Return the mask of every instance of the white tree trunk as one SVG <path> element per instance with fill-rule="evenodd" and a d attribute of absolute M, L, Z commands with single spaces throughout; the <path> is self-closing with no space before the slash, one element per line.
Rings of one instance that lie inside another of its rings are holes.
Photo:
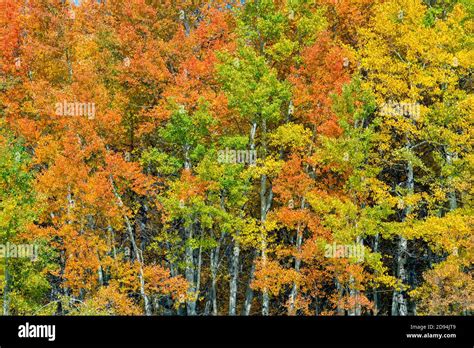
<path fill-rule="evenodd" d="M 398 240 L 397 249 L 396 264 L 397 278 L 403 283 L 405 283 L 407 279 L 407 273 L 406 269 L 407 261 L 408 243 L 407 239 L 402 236 L 400 236 Z M 393 294 L 391 314 L 394 316 L 400 315 L 405 317 L 408 313 L 407 300 L 403 291 L 396 290 Z M 411 194 L 414 192 L 414 178 L 413 165 L 410 160 L 407 165 L 407 185 L 408 193 Z M 403 222 L 407 216 L 411 211 L 412 207 L 408 206 L 404 209 L 403 218 Z"/>
<path fill-rule="evenodd" d="M 239 262 L 240 246 L 238 241 L 235 239 L 231 256 L 230 272 L 229 295 L 229 315 L 236 315 L 237 301 L 237 290 L 238 284 Z"/>

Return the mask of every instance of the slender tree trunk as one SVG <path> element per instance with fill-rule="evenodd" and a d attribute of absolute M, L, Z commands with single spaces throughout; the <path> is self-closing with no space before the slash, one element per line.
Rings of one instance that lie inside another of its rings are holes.
<path fill-rule="evenodd" d="M 398 240 L 396 262 L 397 277 L 402 283 L 406 283 L 407 277 L 407 272 L 406 267 L 407 263 L 408 241 L 401 235 Z M 403 291 L 395 290 L 393 294 L 391 315 L 395 316 L 397 315 L 404 316 L 408 314 L 406 297 Z M 407 165 L 407 188 L 410 195 L 414 192 L 414 178 L 413 165 L 410 160 Z M 403 216 L 403 222 L 411 211 L 411 207 L 407 206 L 404 211 Z"/>
<path fill-rule="evenodd" d="M 353 276 L 351 274 L 350 281 L 350 295 L 354 300 L 354 307 L 349 311 L 348 315 L 353 316 L 360 316 L 362 310 L 360 302 L 360 292 L 356 287 L 355 280 Z M 359 236 L 357 236 L 356 241 L 357 246 L 363 246 L 363 239 Z"/>
<path fill-rule="evenodd" d="M 187 243 L 185 250 L 185 264 L 186 262 L 185 271 L 185 277 L 189 285 L 188 290 L 193 297 L 194 298 L 186 300 L 186 307 L 188 315 L 196 315 L 196 295 L 197 297 L 196 290 L 195 278 L 194 265 L 194 254 L 192 246 Z M 185 227 L 186 240 L 187 242 L 193 238 L 193 230 L 192 226 L 187 226 L 189 227 Z"/>
<path fill-rule="evenodd" d="M 210 300 L 212 308 L 212 315 L 216 316 L 218 315 L 217 300 L 217 294 L 216 283 L 218 266 L 218 262 L 220 247 L 220 245 L 219 245 L 211 251 L 211 279 Z"/>
<path fill-rule="evenodd" d="M 289 305 L 288 314 L 291 315 L 295 315 L 295 302 L 297 294 L 297 284 L 293 283 L 292 289 L 289 298 Z M 303 232 L 301 226 L 301 222 L 299 222 L 297 227 L 296 244 L 297 253 L 299 254 L 301 251 L 302 242 L 303 236 Z M 301 260 L 301 259 L 298 255 L 295 259 L 295 270 L 298 274 L 300 270 Z M 305 201 L 304 197 L 303 196 L 301 203 L 301 209 L 303 210 L 304 209 Z"/>
<path fill-rule="evenodd" d="M 243 310 L 243 315 L 247 316 L 250 315 L 251 308 L 253 299 L 253 290 L 251 286 L 252 283 L 254 278 L 255 266 L 255 259 L 257 255 L 257 251 L 258 250 L 254 249 L 252 255 L 251 265 L 249 274 L 249 278 L 246 292 Z"/>
<path fill-rule="evenodd" d="M 145 286 L 143 268 L 143 259 L 141 250 L 138 247 L 136 243 L 133 231 L 133 228 L 128 218 L 128 216 L 124 215 L 124 219 L 126 224 L 126 228 L 131 242 L 134 250 L 136 259 L 139 265 L 139 275 L 140 289 L 140 293 L 144 301 L 145 313 L 149 317 L 152 313 L 151 303 L 145 291 Z M 123 202 L 120 196 L 115 187 L 112 176 L 110 176 L 110 180 L 114 194 L 118 202 L 119 207 L 123 207 Z"/>
<path fill-rule="evenodd" d="M 261 190 L 260 194 L 261 200 L 261 222 L 263 226 L 266 220 L 266 205 L 267 207 L 266 198 L 266 182 L 267 180 L 266 175 L 261 175 Z M 269 315 L 269 298 L 268 291 L 265 286 L 262 291 L 262 315 Z M 265 268 L 267 259 L 266 250 L 266 237 L 264 231 L 261 236 L 261 247 L 262 267 Z"/>
<path fill-rule="evenodd" d="M 132 227 L 128 219 L 129 218 L 125 216 L 127 228 L 131 240 L 132 246 L 135 252 L 135 256 L 139 264 L 139 270 L 140 292 L 142 297 L 144 301 L 145 310 L 145 314 L 150 317 L 151 313 L 151 304 L 148 296 L 146 295 L 143 269 L 143 265 L 144 261 L 143 262 L 142 251 L 138 247 L 135 240 Z"/>
<path fill-rule="evenodd" d="M 186 242 L 185 253 L 185 278 L 189 285 L 188 290 L 192 296 L 192 298 L 186 301 L 186 307 L 187 315 L 195 315 L 197 314 L 196 310 L 197 294 L 198 289 L 197 289 L 195 269 L 194 250 L 189 242 L 193 237 L 193 231 L 194 225 L 185 227 L 185 238 Z M 184 147 L 184 170 L 191 170 L 191 164 L 189 156 L 190 147 L 187 143 Z M 186 34 L 189 35 L 189 32 Z M 200 273 L 200 270 L 197 271 Z"/>
<path fill-rule="evenodd" d="M 102 264 L 99 264 L 98 271 L 99 284 L 100 286 L 104 286 L 105 281 L 104 278 L 104 274 L 103 269 L 101 265 Z M 98 257 L 99 259 L 99 256 Z"/>
<path fill-rule="evenodd" d="M 374 315 L 378 315 L 379 309 L 379 295 L 377 291 L 377 288 L 374 287 L 373 290 L 374 308 Z M 379 234 L 376 234 L 374 240 L 374 247 L 373 249 L 374 253 L 377 253 L 379 249 Z"/>
<path fill-rule="evenodd" d="M 170 274 L 173 278 L 174 277 L 178 275 L 177 268 L 177 267 L 174 262 L 170 261 L 169 262 L 168 261 L 169 265 Z M 166 249 L 171 256 L 172 253 L 172 249 L 170 244 L 169 241 L 165 241 Z"/>
<path fill-rule="evenodd" d="M 239 264 L 240 245 L 238 241 L 234 239 L 234 243 L 231 255 L 230 268 L 229 296 L 229 315 L 236 315 L 237 299 Z"/>
<path fill-rule="evenodd" d="M 336 311 L 338 316 L 344 316 L 345 314 L 345 310 L 341 306 L 341 302 L 344 294 L 344 290 L 340 282 L 339 283 L 338 275 L 336 275 L 335 284 L 336 282 L 336 288 L 338 295 L 338 301 Z"/>
<path fill-rule="evenodd" d="M 9 271 L 8 254 L 8 250 L 4 258 L 4 263 L 5 281 L 5 285 L 3 291 L 3 315 L 9 315 L 10 309 L 10 285 L 11 279 Z"/>
<path fill-rule="evenodd" d="M 180 13 L 180 18 L 182 21 L 185 28 L 185 36 L 188 37 L 189 37 L 191 29 L 191 25 L 189 21 L 188 15 L 186 14 L 185 10 L 181 10 Z"/>
<path fill-rule="evenodd" d="M 261 220 L 262 228 L 266 221 L 267 212 L 269 208 L 271 198 L 269 194 L 267 197 L 267 193 L 272 189 L 267 187 L 267 177 L 264 173 L 261 177 L 260 190 L 261 216 Z M 268 291 L 265 286 L 262 291 L 262 315 L 266 316 L 269 315 L 269 296 Z M 262 267 L 265 268 L 267 259 L 266 249 L 267 245 L 266 236 L 265 232 L 262 231 L 261 240 L 261 247 Z M 267 129 L 266 125 L 266 121 L 264 118 L 262 121 L 262 145 L 263 155 L 266 156 L 266 133 Z"/>
<path fill-rule="evenodd" d="M 191 162 L 189 157 L 189 153 L 190 147 L 187 143 L 185 146 L 184 144 L 184 169 L 186 170 L 190 170 L 191 168 Z"/>
<path fill-rule="evenodd" d="M 255 266 L 254 262 L 257 256 L 257 250 L 254 250 L 252 254 L 251 267 L 250 266 L 249 277 L 245 297 L 243 309 L 242 313 L 247 316 L 250 314 L 253 298 L 253 290 L 251 286 L 254 278 Z M 255 139 L 257 126 L 257 122 L 253 120 L 250 132 L 250 147 L 252 152 L 255 151 Z"/>
<path fill-rule="evenodd" d="M 201 282 L 201 278 L 202 260 L 202 246 L 200 245 L 197 255 L 197 265 L 195 274 L 196 290 L 196 294 L 199 295 Z M 202 238 L 202 234 L 201 232 L 201 236 Z"/>
<path fill-rule="evenodd" d="M 291 315 L 295 315 L 295 301 L 297 294 L 297 286 L 296 282 L 294 282 L 292 288 L 289 298 L 289 305 L 288 314 Z M 300 230 L 300 225 L 299 223 L 297 230 L 297 236 L 296 240 L 297 252 L 301 252 L 302 237 L 302 233 Z M 295 262 L 295 271 L 299 273 L 301 261 L 300 257 L 296 257 Z"/>
<path fill-rule="evenodd" d="M 138 247 L 135 240 L 132 227 L 128 219 L 125 215 L 126 220 L 127 228 L 131 240 L 132 246 L 135 252 L 135 256 L 139 264 L 139 271 L 140 291 L 141 295 L 144 301 L 145 310 L 145 314 L 150 317 L 151 313 L 151 304 L 147 295 L 146 296 L 143 268 L 143 262 L 142 251 Z"/>
<path fill-rule="evenodd" d="M 449 205 L 450 211 L 457 209 L 457 204 L 456 193 L 454 189 L 453 189 L 449 191 L 448 195 Z M 448 151 L 446 151 L 446 163 L 447 161 L 448 165 L 452 165 L 453 157 L 457 156 L 454 153 L 454 155 Z"/>
<path fill-rule="evenodd" d="M 406 260 L 407 244 L 407 240 L 403 237 L 399 237 L 398 245 L 397 250 L 397 276 L 400 281 L 404 283 L 406 279 Z M 403 316 L 407 316 L 407 302 L 405 297 L 402 291 L 396 290 L 393 295 L 392 304 L 392 316 L 396 316 L 398 315 Z"/>

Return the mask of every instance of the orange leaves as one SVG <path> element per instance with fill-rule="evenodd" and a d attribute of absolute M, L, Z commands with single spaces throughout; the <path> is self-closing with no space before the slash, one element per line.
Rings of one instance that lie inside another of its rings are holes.
<path fill-rule="evenodd" d="M 278 210 L 275 214 L 276 219 L 280 222 L 286 227 L 293 229 L 297 228 L 297 226 L 303 222 L 306 226 L 306 223 L 309 219 L 311 214 L 307 211 L 299 209 L 294 211 L 292 208 L 285 206 Z"/>
<path fill-rule="evenodd" d="M 226 11 L 210 8 L 204 10 L 202 14 L 203 18 L 201 23 L 196 29 L 191 31 L 189 36 L 184 36 L 179 34 L 174 37 L 171 44 L 183 49 L 175 52 L 177 61 L 171 63 L 175 71 L 173 83 L 168 86 L 164 92 L 164 97 L 171 98 L 176 102 L 185 105 L 187 110 L 194 110 L 198 105 L 198 101 L 203 97 L 206 101 L 213 102 L 220 93 L 216 80 L 215 67 L 217 62 L 216 53 L 219 50 L 232 50 L 235 43 L 231 39 L 232 19 Z"/>
<path fill-rule="evenodd" d="M 375 1 L 373 0 L 318 0 L 319 3 L 328 7 L 327 16 L 331 24 L 331 30 L 333 31 L 333 35 L 340 39 L 347 44 L 358 44 L 357 28 L 366 26 L 372 14 L 372 6 Z"/>
<path fill-rule="evenodd" d="M 104 224 L 108 220 L 114 220 L 120 216 L 119 207 L 115 204 L 113 192 L 106 172 L 98 172 L 97 174 L 90 178 L 84 188 L 85 193 L 82 198 L 85 209 L 84 213 L 92 216 L 96 216 L 99 220 L 101 214 L 97 214 L 98 211 L 102 212 L 105 219 L 100 222 Z"/>
<path fill-rule="evenodd" d="M 153 180 L 142 173 L 140 166 L 134 162 L 126 162 L 123 157 L 118 154 L 111 153 L 107 153 L 105 160 L 106 164 L 106 171 L 113 176 L 115 182 L 119 187 L 119 189 L 129 188 L 134 192 L 140 195 L 144 195 L 152 191 Z"/>
<path fill-rule="evenodd" d="M 327 230 L 326 232 L 322 227 L 317 230 L 320 231 L 325 231 L 327 235 L 321 236 L 322 233 L 315 234 L 315 235 L 309 238 L 304 242 L 300 255 L 303 261 L 310 265 L 317 263 L 321 266 L 323 266 L 328 262 L 324 258 L 324 249 L 320 240 L 322 238 L 320 237 L 327 238 L 329 237 Z M 310 266 L 304 271 L 309 272 L 314 267 Z"/>
<path fill-rule="evenodd" d="M 292 208 L 301 206 L 301 200 L 312 187 L 313 181 L 304 170 L 302 161 L 300 157 L 294 154 L 284 165 L 281 172 L 279 174 L 274 183 L 274 191 L 277 196 L 277 200 L 284 204 L 288 204 L 292 203 Z"/>
<path fill-rule="evenodd" d="M 98 236 L 88 235 L 82 235 L 80 234 L 69 240 L 65 240 L 65 247 L 64 254 L 66 258 L 64 272 L 62 276 L 65 282 L 65 286 L 69 287 L 77 295 L 81 289 L 88 290 L 93 290 L 98 283 L 98 273 L 100 262 L 98 255 L 105 249 L 105 243 Z"/>
<path fill-rule="evenodd" d="M 202 12 L 205 19 L 204 25 L 200 25 L 192 34 L 197 42 L 204 49 L 209 50 L 209 52 L 213 52 L 235 45 L 234 38 L 230 36 L 233 35 L 232 31 L 235 25 L 235 20 L 228 11 L 223 11 L 220 9 L 210 7 Z"/>
<path fill-rule="evenodd" d="M 337 299 L 333 299 L 333 303 L 341 310 L 349 311 L 353 311 L 356 307 L 360 307 L 364 312 L 373 310 L 373 304 L 365 295 L 361 294 L 354 295 L 346 294 L 341 298 Z M 330 313 L 333 314 L 335 313 Z"/>
<path fill-rule="evenodd" d="M 121 145 L 120 138 L 125 132 L 121 124 L 122 118 L 121 114 L 115 110 L 108 110 L 99 113 L 96 117 L 95 130 L 99 136 L 103 139 L 105 143 L 117 145 Z"/>
<path fill-rule="evenodd" d="M 20 36 L 20 18 L 21 3 L 14 0 L 2 0 L 2 10 L 0 14 L 0 27 L 1 47 L 2 55 L 0 55 L 0 65 L 3 72 L 13 73 L 21 68 L 21 61 L 15 59 L 15 52 L 18 48 L 18 43 Z"/>
<path fill-rule="evenodd" d="M 299 274 L 295 270 L 283 268 L 278 261 L 260 259 L 256 261 L 255 275 L 255 279 L 252 284 L 252 288 L 260 291 L 265 289 L 274 296 L 278 296 L 285 286 L 291 285 L 299 280 Z"/>
<path fill-rule="evenodd" d="M 183 170 L 181 174 L 180 183 L 177 188 L 176 193 L 178 199 L 184 201 L 192 197 L 203 197 L 205 192 L 207 188 L 208 183 L 202 180 L 198 177 L 193 175 L 190 170 Z"/>
<path fill-rule="evenodd" d="M 180 302 L 184 300 L 187 295 L 188 288 L 188 284 L 186 280 L 181 276 L 171 277 L 169 270 L 157 265 L 150 265 L 145 267 L 143 271 L 146 284 L 145 283 L 147 291 L 153 294 L 170 295 L 174 299 Z"/>
<path fill-rule="evenodd" d="M 343 84 L 349 82 L 350 78 L 350 70 L 347 65 L 347 62 L 353 61 L 352 56 L 348 51 L 342 48 L 329 38 L 329 33 L 322 33 L 314 45 L 306 49 L 302 54 L 303 64 L 298 70 L 295 70 L 292 79 L 294 87 L 294 92 L 295 116 L 299 118 L 304 122 L 314 124 L 318 127 L 318 131 L 326 135 L 335 136 L 339 135 L 341 131 L 335 120 L 335 116 L 331 109 L 332 104 L 331 93 L 340 93 L 342 88 Z"/>

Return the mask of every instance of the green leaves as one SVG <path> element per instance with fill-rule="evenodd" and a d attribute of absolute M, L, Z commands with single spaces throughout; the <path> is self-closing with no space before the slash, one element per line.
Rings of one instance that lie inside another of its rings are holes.
<path fill-rule="evenodd" d="M 8 241 L 9 236 L 13 236 L 21 230 L 23 230 L 25 225 L 33 220 L 34 214 L 31 208 L 34 201 L 34 192 L 32 192 L 32 185 L 33 173 L 29 171 L 29 157 L 24 146 L 5 131 L 3 127 L 4 123 L 0 121 L 1 130 L 0 137 L 0 238 L 2 243 Z"/>
<path fill-rule="evenodd" d="M 219 79 L 228 99 L 230 107 L 238 111 L 240 117 L 245 120 L 259 123 L 263 120 L 277 122 L 282 116 L 282 106 L 289 101 L 290 95 L 289 85 L 285 82 L 280 82 L 277 77 L 276 71 L 268 67 L 263 56 L 258 56 L 254 50 L 248 47 L 240 47 L 235 56 L 223 52 L 219 56 L 221 63 L 217 68 Z"/>

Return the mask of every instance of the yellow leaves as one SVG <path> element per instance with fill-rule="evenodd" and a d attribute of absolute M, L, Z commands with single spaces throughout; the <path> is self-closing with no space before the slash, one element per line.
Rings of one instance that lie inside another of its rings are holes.
<path fill-rule="evenodd" d="M 411 194 L 405 195 L 401 197 L 398 199 L 397 208 L 402 210 L 408 207 L 414 208 L 423 198 L 423 196 L 420 192 L 415 194 Z"/>
<path fill-rule="evenodd" d="M 311 137 L 312 135 L 310 130 L 304 128 L 304 126 L 299 124 L 295 124 L 290 122 L 283 125 L 277 128 L 270 136 L 270 145 L 277 147 L 282 147 L 286 149 L 293 150 L 303 150 L 311 144 Z"/>
<path fill-rule="evenodd" d="M 94 41 L 92 37 L 83 36 L 82 40 L 78 40 L 78 44 L 76 45 L 75 50 L 76 59 L 78 60 L 78 64 L 80 64 L 88 59 L 90 59 L 94 58 L 94 55 L 98 53 L 99 48 L 96 41 Z"/>
<path fill-rule="evenodd" d="M 426 11 L 426 7 L 422 2 L 414 0 L 398 0 L 394 1 L 388 1 L 378 4 L 375 9 L 375 15 L 372 22 L 375 28 L 380 30 L 384 29 L 394 31 L 394 35 L 399 34 L 399 38 L 404 36 L 400 35 L 409 32 L 408 27 L 415 25 L 420 25 L 424 16 L 424 12 Z"/>
<path fill-rule="evenodd" d="M 88 296 L 85 301 L 77 303 L 65 299 L 66 306 L 71 310 L 70 315 L 141 315 L 141 308 L 134 303 L 127 293 L 123 291 L 115 281 L 113 281 L 107 286 L 100 287 L 97 292 Z"/>
<path fill-rule="evenodd" d="M 307 201 L 310 205 L 315 211 L 316 213 L 325 214 L 323 213 L 327 213 L 332 210 L 331 203 L 332 203 L 336 201 L 336 200 L 326 195 L 322 195 L 318 192 L 312 191 L 307 194 Z"/>
<path fill-rule="evenodd" d="M 294 51 L 297 49 L 298 43 L 285 38 L 284 39 L 274 44 L 271 48 L 267 50 L 268 54 L 272 56 L 273 60 L 278 61 L 284 61 L 290 58 L 294 55 Z"/>
<path fill-rule="evenodd" d="M 433 199 L 436 201 L 441 201 L 445 200 L 446 194 L 445 190 L 444 190 L 440 187 L 435 187 L 432 192 Z"/>
<path fill-rule="evenodd" d="M 240 243 L 243 248 L 250 247 L 260 248 L 263 240 L 266 240 L 268 231 L 272 231 L 277 229 L 278 222 L 270 218 L 262 224 L 260 221 L 250 218 L 244 220 L 244 223 L 240 226 L 241 228 L 239 234 L 235 236 L 236 240 Z"/>
<path fill-rule="evenodd" d="M 255 179 L 259 179 L 263 175 L 267 175 L 267 177 L 276 177 L 284 165 L 284 161 L 277 159 L 276 155 L 273 156 L 269 156 L 264 159 L 258 158 L 256 166 L 249 166 L 242 174 L 242 179 L 248 179 L 250 178 Z"/>
<path fill-rule="evenodd" d="M 399 283 L 396 277 L 388 275 L 389 274 L 384 274 L 374 277 L 374 278 L 373 282 L 379 286 L 385 287 L 391 289 L 395 289 L 400 290 L 403 288 L 399 286 Z"/>
<path fill-rule="evenodd" d="M 438 264 L 432 269 L 425 272 L 423 276 L 424 282 L 421 286 L 413 290 L 408 294 L 418 301 L 418 312 L 423 315 L 461 315 L 474 308 L 474 280 L 471 274 L 463 272 L 461 266 L 452 260 L 447 260 Z"/>
<path fill-rule="evenodd" d="M 392 208 L 398 202 L 397 198 L 392 196 L 389 192 L 389 186 L 380 180 L 376 178 L 372 177 L 362 177 L 361 182 L 361 189 L 360 187 L 361 194 L 363 193 L 377 204 L 380 205 L 384 204 Z"/>
<path fill-rule="evenodd" d="M 36 149 L 35 154 L 34 163 L 39 164 L 43 163 L 49 165 L 55 160 L 57 155 L 61 152 L 61 146 L 60 142 L 54 139 L 52 135 L 45 135 L 40 138 Z"/>
<path fill-rule="evenodd" d="M 472 228 L 474 224 L 474 220 L 472 216 L 466 215 L 459 211 L 455 211 L 446 215 L 442 218 L 436 216 L 430 217 L 423 221 L 413 223 L 412 227 L 405 228 L 405 235 L 409 238 L 422 238 L 430 243 L 431 248 L 435 251 L 452 253 L 456 250 L 465 250 L 463 251 L 456 251 L 464 258 L 470 258 L 473 253 L 474 243 L 472 236 Z"/>
<path fill-rule="evenodd" d="M 278 221 L 276 219 L 268 218 L 262 225 L 261 227 L 262 231 L 272 231 L 276 230 L 278 225 Z"/>
<path fill-rule="evenodd" d="M 7 197 L 7 198 L 0 201 L 0 229 L 4 230 L 8 230 L 11 224 L 12 224 L 12 220 L 15 216 L 15 212 L 18 206 L 17 201 L 15 197 Z"/>
<path fill-rule="evenodd" d="M 365 45 L 361 51 L 361 66 L 369 71 L 368 78 L 377 95 L 381 96 L 383 100 L 394 98 L 401 101 L 405 99 L 420 100 L 427 91 L 434 96 L 438 96 L 443 92 L 438 85 L 445 83 L 452 86 L 456 84 L 457 79 L 452 68 L 453 51 L 458 51 L 464 62 L 465 50 L 461 49 L 461 43 L 465 35 L 458 27 L 446 24 L 450 21 L 437 21 L 434 27 L 427 26 L 422 23 L 428 9 L 420 1 L 403 0 L 385 2 L 376 5 L 376 14 L 372 20 L 370 29 L 360 31 Z M 459 62 L 455 64 L 459 66 Z"/>

